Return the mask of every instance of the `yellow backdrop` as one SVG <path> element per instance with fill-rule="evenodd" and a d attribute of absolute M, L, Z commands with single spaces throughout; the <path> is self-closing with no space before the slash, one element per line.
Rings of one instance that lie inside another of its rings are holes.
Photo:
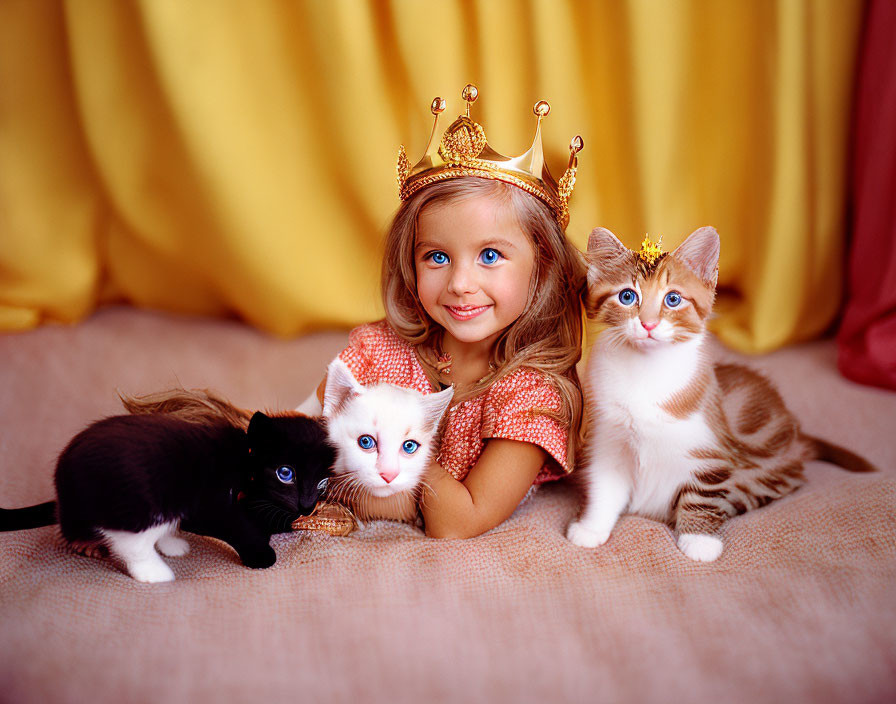
<path fill-rule="evenodd" d="M 569 139 L 578 132 L 585 140 L 568 234 L 581 247 L 593 226 L 604 225 L 635 247 L 646 232 L 664 237 L 669 249 L 700 225 L 714 224 L 722 235 L 720 316 L 714 329 L 730 346 L 755 352 L 817 335 L 832 323 L 841 297 L 849 110 L 862 4 L 843 0 L 750 0 L 563 2 L 556 0 L 417 1 L 107 0 L 0 0 L 0 329 L 24 329 L 48 321 L 76 321 L 108 299 L 190 313 L 237 315 L 262 328 L 286 336 L 322 326 L 352 325 L 381 315 L 377 293 L 380 241 L 397 201 L 394 171 L 397 146 L 404 142 L 413 161 L 424 147 L 431 124 L 428 105 L 436 94 L 449 99 L 449 112 L 460 111 L 459 89 L 470 80 L 481 88 L 476 110 L 493 145 L 506 153 L 521 153 L 532 139 L 534 101 L 547 98 L 554 107 L 543 128 L 553 172 L 562 173 Z"/>

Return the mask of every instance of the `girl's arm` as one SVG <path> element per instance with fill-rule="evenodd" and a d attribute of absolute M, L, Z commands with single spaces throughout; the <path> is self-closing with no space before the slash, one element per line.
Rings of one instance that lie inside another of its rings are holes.
<path fill-rule="evenodd" d="M 428 486 L 424 492 L 421 505 L 427 535 L 436 538 L 466 538 L 478 536 L 503 522 L 513 513 L 532 485 L 547 457 L 547 452 L 535 444 L 520 441 L 494 438 L 489 440 L 476 464 L 461 483 L 434 462 L 427 477 Z"/>
<path fill-rule="evenodd" d="M 323 403 L 324 393 L 326 386 L 326 374 L 323 380 L 315 391 L 310 394 L 295 410 L 306 415 L 317 417 L 321 416 L 323 412 Z"/>

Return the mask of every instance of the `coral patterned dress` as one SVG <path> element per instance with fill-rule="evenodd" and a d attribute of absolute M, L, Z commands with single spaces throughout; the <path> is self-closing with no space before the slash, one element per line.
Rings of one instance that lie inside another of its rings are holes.
<path fill-rule="evenodd" d="M 538 410 L 560 411 L 561 397 L 547 376 L 534 370 L 521 368 L 497 381 L 482 394 L 464 401 L 448 409 L 438 462 L 456 479 L 463 480 L 477 461 L 488 439 L 501 438 L 533 443 L 546 451 L 550 456 L 536 478 L 536 485 L 562 477 L 569 472 L 567 457 L 568 428 Z M 359 326 L 351 332 L 348 347 L 339 354 L 361 385 L 388 383 L 430 394 L 435 391 L 422 368 L 413 347 L 400 338 L 385 321 Z"/>

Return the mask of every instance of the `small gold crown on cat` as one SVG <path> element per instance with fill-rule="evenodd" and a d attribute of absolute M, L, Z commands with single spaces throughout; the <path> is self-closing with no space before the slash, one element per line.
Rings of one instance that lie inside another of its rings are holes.
<path fill-rule="evenodd" d="M 544 156 L 541 134 L 541 122 L 550 112 L 550 106 L 546 100 L 537 101 L 533 109 L 536 119 L 536 133 L 531 147 L 520 156 L 508 157 L 499 153 L 488 144 L 483 127 L 469 117 L 471 108 L 480 93 L 474 84 L 466 84 L 461 95 L 466 104 L 466 110 L 439 136 L 439 117 L 446 107 L 446 101 L 438 96 L 431 102 L 431 111 L 435 119 L 429 142 L 422 158 L 412 167 L 403 145 L 399 148 L 397 175 L 400 199 L 405 200 L 422 188 L 435 182 L 466 176 L 472 176 L 502 181 L 516 186 L 535 196 L 548 205 L 561 227 L 565 228 L 569 220 L 568 201 L 576 181 L 577 155 L 584 145 L 582 137 L 578 135 L 571 140 L 569 163 L 559 183 L 550 175 Z"/>
<path fill-rule="evenodd" d="M 637 254 L 640 259 L 649 265 L 653 265 L 664 253 L 662 246 L 662 236 L 655 242 L 651 241 L 646 233 L 644 239 L 641 244 L 641 248 Z"/>

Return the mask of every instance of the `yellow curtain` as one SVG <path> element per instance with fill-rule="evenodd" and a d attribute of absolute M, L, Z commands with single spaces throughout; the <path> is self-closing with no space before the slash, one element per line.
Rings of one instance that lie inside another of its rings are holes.
<path fill-rule="evenodd" d="M 0 329 L 24 329 L 48 321 L 76 322 L 104 301 L 125 300 L 137 305 L 198 314 L 232 314 L 282 336 L 330 325 L 350 326 L 381 315 L 377 290 L 382 235 L 397 204 L 394 168 L 398 144 L 405 144 L 412 159 L 423 150 L 430 127 L 429 102 L 439 94 L 459 113 L 461 87 L 470 80 L 481 89 L 475 110 L 493 144 L 504 153 L 522 153 L 533 135 L 532 104 L 544 97 L 554 107 L 543 128 L 550 163 L 562 173 L 570 137 L 580 133 L 585 141 L 568 234 L 582 248 L 592 227 L 604 224 L 633 247 L 647 234 L 662 235 L 669 250 L 700 225 L 714 224 L 722 236 L 720 316 L 713 325 L 724 341 L 738 349 L 760 351 L 820 334 L 835 317 L 842 288 L 845 176 L 852 81 L 863 5 L 849 0 L 626 0 L 595 2 L 548 0 L 312 0 L 301 2 L 182 0 L 0 0 Z"/>

